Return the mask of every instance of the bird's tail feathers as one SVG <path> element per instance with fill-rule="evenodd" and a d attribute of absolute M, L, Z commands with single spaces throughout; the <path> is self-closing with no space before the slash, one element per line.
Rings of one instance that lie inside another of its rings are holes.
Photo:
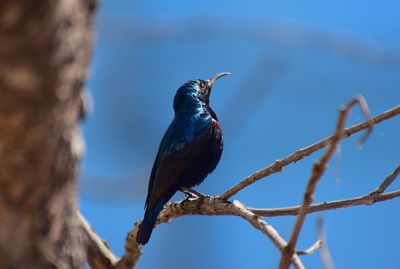
<path fill-rule="evenodd" d="M 167 200 L 163 199 L 157 203 L 155 207 L 151 209 L 147 208 L 145 212 L 144 218 L 141 224 L 140 224 L 136 239 L 137 243 L 143 245 L 144 245 L 148 242 L 150 237 L 159 213 L 163 208 L 163 207 Z"/>

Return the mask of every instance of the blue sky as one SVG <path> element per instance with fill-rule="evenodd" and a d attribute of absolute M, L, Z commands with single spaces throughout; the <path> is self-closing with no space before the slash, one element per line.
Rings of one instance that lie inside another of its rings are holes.
<path fill-rule="evenodd" d="M 93 110 L 83 124 L 87 148 L 81 167 L 80 205 L 85 216 L 119 256 L 123 253 L 124 239 L 133 222 L 142 218 L 149 173 L 161 138 L 173 116 L 172 102 L 176 89 L 188 79 L 207 78 L 220 71 L 230 71 L 232 75 L 218 81 L 211 97 L 212 106 L 218 115 L 224 130 L 225 149 L 219 166 L 197 190 L 212 195 L 219 194 L 246 176 L 291 153 L 331 134 L 334 129 L 339 107 L 356 94 L 361 94 L 366 98 L 373 116 L 399 104 L 400 98 L 400 21 L 398 1 L 250 1 L 120 1 L 101 2 L 96 23 L 97 35 L 90 74 L 87 85 L 94 103 Z M 276 268 L 281 256 L 269 240 L 239 218 L 190 216 L 174 220 L 171 225 L 159 225 L 145 249 L 137 268 Z M 298 248 L 306 248 L 316 240 L 316 218 L 323 215 L 331 255 L 337 268 L 400 268 L 397 257 L 398 225 L 400 219 L 396 211 L 400 205 L 400 200 L 392 200 L 369 207 L 363 206 L 309 215 L 299 241 Z M 399 150 L 400 118 L 379 124 L 361 151 L 355 146 L 359 135 L 343 141 L 340 154 L 335 155 L 317 189 L 316 202 L 360 196 L 371 191 L 399 164 Z M 250 207 L 281 207 L 299 204 L 313 164 L 320 156 L 320 152 L 285 168 L 283 172 L 256 183 L 234 197 Z M 293 217 L 265 218 L 287 239 L 295 222 Z M 322 268 L 318 252 L 303 258 L 307 268 Z M 364 119 L 356 107 L 350 116 L 347 127 Z M 399 184 L 395 182 L 390 190 L 399 189 Z M 174 199 L 181 199 L 183 195 L 177 194 Z"/>

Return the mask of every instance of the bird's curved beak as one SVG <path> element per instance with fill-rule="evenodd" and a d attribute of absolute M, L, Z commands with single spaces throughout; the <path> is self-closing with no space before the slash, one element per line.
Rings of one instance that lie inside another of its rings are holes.
<path fill-rule="evenodd" d="M 210 87 L 210 90 L 215 82 L 216 81 L 220 78 L 231 74 L 230 72 L 222 72 L 220 73 L 219 73 L 212 77 L 206 81 L 208 85 L 209 89 Z"/>

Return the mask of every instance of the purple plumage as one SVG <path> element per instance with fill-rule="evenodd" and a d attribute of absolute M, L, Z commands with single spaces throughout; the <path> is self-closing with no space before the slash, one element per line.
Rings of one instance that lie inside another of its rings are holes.
<path fill-rule="evenodd" d="M 222 130 L 215 113 L 211 108 L 209 104 L 209 99 L 214 81 L 230 73 L 220 73 L 208 80 L 195 80 L 189 81 L 180 87 L 177 92 L 174 99 L 174 105 L 175 117 L 163 137 L 151 172 L 148 189 L 148 193 L 146 201 L 144 218 L 137 234 L 137 242 L 143 245 L 147 243 L 150 237 L 158 215 L 164 206 L 179 189 L 186 188 L 191 188 L 201 183 L 209 173 L 213 172 L 219 161 L 223 150 Z"/>

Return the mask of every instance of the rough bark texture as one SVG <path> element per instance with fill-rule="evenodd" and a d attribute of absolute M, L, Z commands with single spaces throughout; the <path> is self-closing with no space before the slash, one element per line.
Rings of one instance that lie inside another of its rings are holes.
<path fill-rule="evenodd" d="M 76 175 L 78 162 L 83 146 L 79 131 L 79 121 L 83 112 L 82 91 L 89 61 L 92 42 L 92 22 L 96 4 L 94 0 L 81 1 L 77 0 L 1 0 L 0 5 L 0 244 L 0 268 L 81 268 L 85 257 L 84 240 L 81 235 L 76 216 Z"/>

